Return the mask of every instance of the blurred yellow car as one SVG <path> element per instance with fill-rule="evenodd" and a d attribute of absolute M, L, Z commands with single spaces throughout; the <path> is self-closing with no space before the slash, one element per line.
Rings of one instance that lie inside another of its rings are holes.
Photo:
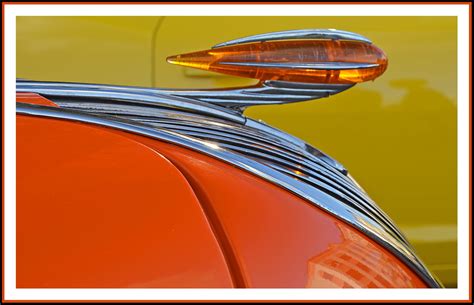
<path fill-rule="evenodd" d="M 389 57 L 389 66 L 386 73 L 371 84 L 364 83 L 331 98 L 302 103 L 251 107 L 244 113 L 249 117 L 262 120 L 302 139 L 317 147 L 343 164 L 363 187 L 404 232 L 430 270 L 448 287 L 457 286 L 457 221 L 456 124 L 457 120 L 456 73 L 456 17 L 311 17 L 17 17 L 17 77 L 25 79 L 112 84 L 134 86 L 204 88 L 232 87 L 253 84 L 252 80 L 170 65 L 165 60 L 166 56 L 207 49 L 218 43 L 240 37 L 261 33 L 293 29 L 318 28 L 334 28 L 358 33 L 371 38 Z"/>

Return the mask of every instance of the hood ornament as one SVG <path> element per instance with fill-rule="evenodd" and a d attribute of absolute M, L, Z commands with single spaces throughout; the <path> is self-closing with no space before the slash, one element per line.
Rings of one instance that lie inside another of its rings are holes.
<path fill-rule="evenodd" d="M 370 40 L 356 33 L 331 29 L 310 29 L 268 33 L 241 38 L 218 44 L 208 50 L 167 57 L 167 61 L 173 64 L 243 77 L 258 79 L 258 83 L 252 86 L 217 89 L 169 89 L 158 89 L 160 93 L 197 100 L 233 109 L 242 112 L 247 106 L 273 104 L 280 104 L 312 100 L 339 93 L 352 87 L 357 83 L 375 79 L 386 70 L 388 61 L 383 51 L 372 44 Z"/>

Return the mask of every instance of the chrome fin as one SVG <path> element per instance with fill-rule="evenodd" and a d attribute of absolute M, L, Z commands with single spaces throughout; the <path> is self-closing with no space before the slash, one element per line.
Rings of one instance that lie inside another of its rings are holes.
<path fill-rule="evenodd" d="M 341 92 L 350 88 L 355 84 L 319 84 L 303 83 L 280 81 L 266 81 L 254 86 L 235 88 L 200 90 L 175 90 L 165 91 L 165 93 L 171 95 L 179 97 L 184 97 L 233 109 L 243 111 L 246 107 L 258 105 L 281 104 L 312 100 L 330 96 Z"/>
<path fill-rule="evenodd" d="M 232 40 L 218 44 L 212 47 L 213 48 L 225 47 L 233 45 L 247 43 L 263 41 L 281 40 L 302 39 L 321 39 L 344 40 L 352 40 L 361 41 L 369 43 L 373 43 L 369 39 L 361 35 L 352 32 L 344 31 L 333 29 L 305 29 L 303 30 L 294 30 L 274 32 L 250 36 Z"/>

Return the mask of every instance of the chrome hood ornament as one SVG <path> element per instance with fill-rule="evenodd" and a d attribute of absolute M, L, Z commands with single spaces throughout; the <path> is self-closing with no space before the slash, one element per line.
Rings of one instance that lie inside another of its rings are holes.
<path fill-rule="evenodd" d="M 161 101 L 172 100 L 172 104 L 181 99 L 183 104 L 200 103 L 205 107 L 213 107 L 215 111 L 231 117 L 235 114 L 240 115 L 246 107 L 258 105 L 281 104 L 313 100 L 333 95 L 345 91 L 360 82 L 373 80 L 382 74 L 387 68 L 387 59 L 384 53 L 367 38 L 355 33 L 331 29 L 305 29 L 268 33 L 245 37 L 217 44 L 208 50 L 167 57 L 167 61 L 173 64 L 215 72 L 256 79 L 258 83 L 250 86 L 213 89 L 137 88 L 140 93 L 145 92 Z M 111 88 L 117 86 L 105 86 Z M 129 91 L 135 91 L 131 87 Z"/>
<path fill-rule="evenodd" d="M 243 77 L 258 79 L 259 81 L 256 85 L 245 87 L 214 89 L 157 89 L 159 93 L 173 96 L 184 97 L 233 109 L 242 112 L 246 107 L 256 105 L 279 104 L 313 100 L 339 93 L 352 87 L 357 83 L 374 79 L 383 73 L 387 66 L 387 59 L 383 51 L 373 45 L 369 39 L 358 34 L 331 29 L 309 29 L 268 33 L 241 38 L 217 44 L 208 50 L 167 57 L 168 62 L 184 66 Z"/>

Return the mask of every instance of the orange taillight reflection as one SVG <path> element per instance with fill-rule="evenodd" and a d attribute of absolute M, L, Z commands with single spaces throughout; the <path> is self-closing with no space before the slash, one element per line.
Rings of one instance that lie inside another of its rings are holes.
<path fill-rule="evenodd" d="M 355 231 L 344 225 L 338 225 L 341 231 L 342 242 L 331 245 L 327 250 L 317 255 L 308 261 L 308 279 L 306 287 L 325 288 L 426 288 L 425 284 L 418 278 L 412 274 L 406 266 L 398 262 L 384 252 L 379 250 L 378 247 Z"/>
<path fill-rule="evenodd" d="M 320 40 L 299 40 L 267 41 L 229 46 L 168 57 L 167 61 L 174 64 L 238 76 L 263 80 L 276 80 L 315 83 L 342 83 L 346 84 L 362 82 L 375 79 L 387 69 L 387 58 L 382 50 L 370 43 L 361 41 L 343 40 Z"/>

